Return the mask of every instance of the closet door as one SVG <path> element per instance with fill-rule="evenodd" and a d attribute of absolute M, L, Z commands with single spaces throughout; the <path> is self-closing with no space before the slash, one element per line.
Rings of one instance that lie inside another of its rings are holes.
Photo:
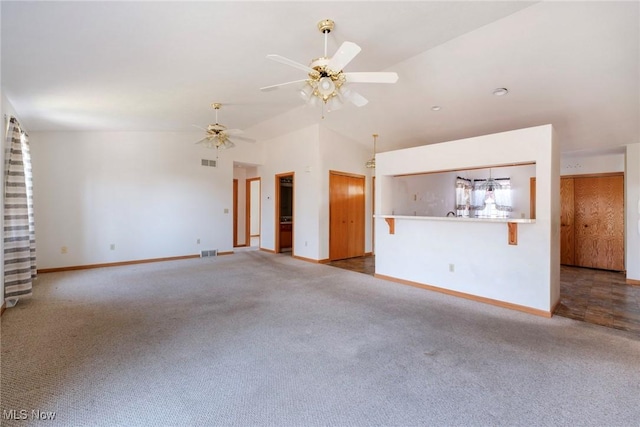
<path fill-rule="evenodd" d="M 561 203 L 561 250 L 560 254 L 561 258 L 561 264 L 568 265 L 575 265 L 575 249 L 574 210 L 574 178 L 562 178 L 560 191 Z"/>
<path fill-rule="evenodd" d="M 624 270 L 624 180 L 622 175 L 614 176 L 592 177 L 574 177 L 575 219 L 575 257 L 576 265 L 587 267 L 620 271 Z"/>
<path fill-rule="evenodd" d="M 329 256 L 331 260 L 345 259 L 364 255 L 364 230 L 365 218 L 364 187 L 364 177 L 336 172 L 330 172 L 329 187 L 329 211 L 330 215 L 329 224 Z"/>
<path fill-rule="evenodd" d="M 348 253 L 348 257 L 358 257 L 364 255 L 365 210 L 364 187 L 366 178 L 353 176 L 349 178 L 349 226 Z"/>
<path fill-rule="evenodd" d="M 330 206 L 330 259 L 334 260 L 348 258 L 349 250 L 348 251 L 349 233 L 348 219 L 349 211 L 349 177 L 344 175 L 332 173 L 330 175 L 330 198 L 329 202 Z"/>

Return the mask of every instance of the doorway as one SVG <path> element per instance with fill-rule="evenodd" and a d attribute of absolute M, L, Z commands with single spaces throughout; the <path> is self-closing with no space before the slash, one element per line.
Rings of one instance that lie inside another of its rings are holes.
<path fill-rule="evenodd" d="M 233 247 L 245 246 L 238 244 L 238 179 L 233 179 Z"/>
<path fill-rule="evenodd" d="M 276 222 L 275 227 L 275 248 L 277 253 L 284 253 L 293 254 L 294 246 L 294 236 L 293 232 L 294 228 L 294 172 L 287 172 L 289 173 L 277 174 L 275 177 L 276 198 L 275 203 L 276 212 L 275 213 Z"/>
<path fill-rule="evenodd" d="M 246 180 L 246 198 L 245 205 L 246 209 L 245 234 L 245 245 L 251 247 L 260 247 L 261 229 L 260 223 L 261 207 L 261 179 L 259 178 L 250 178 Z"/>
<path fill-rule="evenodd" d="M 610 173 L 608 174 L 562 176 L 560 182 L 561 223 L 560 240 L 561 265 L 584 267 L 614 271 L 625 271 L 624 258 L 625 254 L 624 241 L 624 173 Z M 535 189 L 536 179 L 531 178 L 531 198 L 532 214 L 535 206 Z"/>
<path fill-rule="evenodd" d="M 331 261 L 364 256 L 365 226 L 365 176 L 334 171 L 330 171 L 329 184 L 329 209 L 330 213 L 329 224 L 329 257 Z"/>

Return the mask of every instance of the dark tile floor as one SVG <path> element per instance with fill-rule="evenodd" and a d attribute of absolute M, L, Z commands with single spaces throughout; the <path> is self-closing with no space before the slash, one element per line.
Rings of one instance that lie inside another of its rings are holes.
<path fill-rule="evenodd" d="M 634 286 L 626 284 L 625 274 L 616 272 L 575 267 L 561 266 L 561 299 L 554 314 L 561 316 L 609 327 L 634 332 L 640 335 L 640 286 Z"/>
<path fill-rule="evenodd" d="M 370 275 L 374 275 L 375 271 L 375 256 L 366 256 L 362 257 L 359 257 L 340 260 L 330 262 L 328 265 L 349 270 Z"/>
<path fill-rule="evenodd" d="M 561 299 L 554 314 L 560 316 L 617 329 L 624 330 L 640 334 L 640 286 L 633 286 L 626 284 L 624 273 L 565 266 L 561 266 Z M 375 256 L 367 256 L 330 262 L 328 265 L 362 273 L 373 275 L 375 271 Z"/>

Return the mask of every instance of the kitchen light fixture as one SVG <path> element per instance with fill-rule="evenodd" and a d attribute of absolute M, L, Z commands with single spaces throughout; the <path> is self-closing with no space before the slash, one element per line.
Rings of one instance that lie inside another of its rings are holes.
<path fill-rule="evenodd" d="M 492 178 L 492 171 L 490 167 L 490 174 L 488 179 L 477 186 L 478 191 L 479 190 L 483 190 L 489 192 L 493 192 L 496 188 L 500 188 L 502 186 L 499 182 Z"/>
<path fill-rule="evenodd" d="M 376 166 L 375 153 L 376 155 L 376 140 L 378 136 L 378 134 L 373 134 L 374 141 L 373 146 L 373 157 L 367 161 L 365 165 L 367 169 L 368 168 L 375 168 Z"/>
<path fill-rule="evenodd" d="M 441 106 L 435 105 L 431 107 L 431 110 L 434 111 L 439 111 L 441 110 Z"/>

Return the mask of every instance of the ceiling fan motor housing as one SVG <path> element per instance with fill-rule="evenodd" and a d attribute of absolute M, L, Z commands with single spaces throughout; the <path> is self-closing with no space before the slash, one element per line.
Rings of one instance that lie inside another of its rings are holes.
<path fill-rule="evenodd" d="M 318 28 L 321 33 L 329 33 L 334 29 L 335 25 L 334 21 L 329 19 L 326 19 L 319 22 L 318 23 Z"/>

